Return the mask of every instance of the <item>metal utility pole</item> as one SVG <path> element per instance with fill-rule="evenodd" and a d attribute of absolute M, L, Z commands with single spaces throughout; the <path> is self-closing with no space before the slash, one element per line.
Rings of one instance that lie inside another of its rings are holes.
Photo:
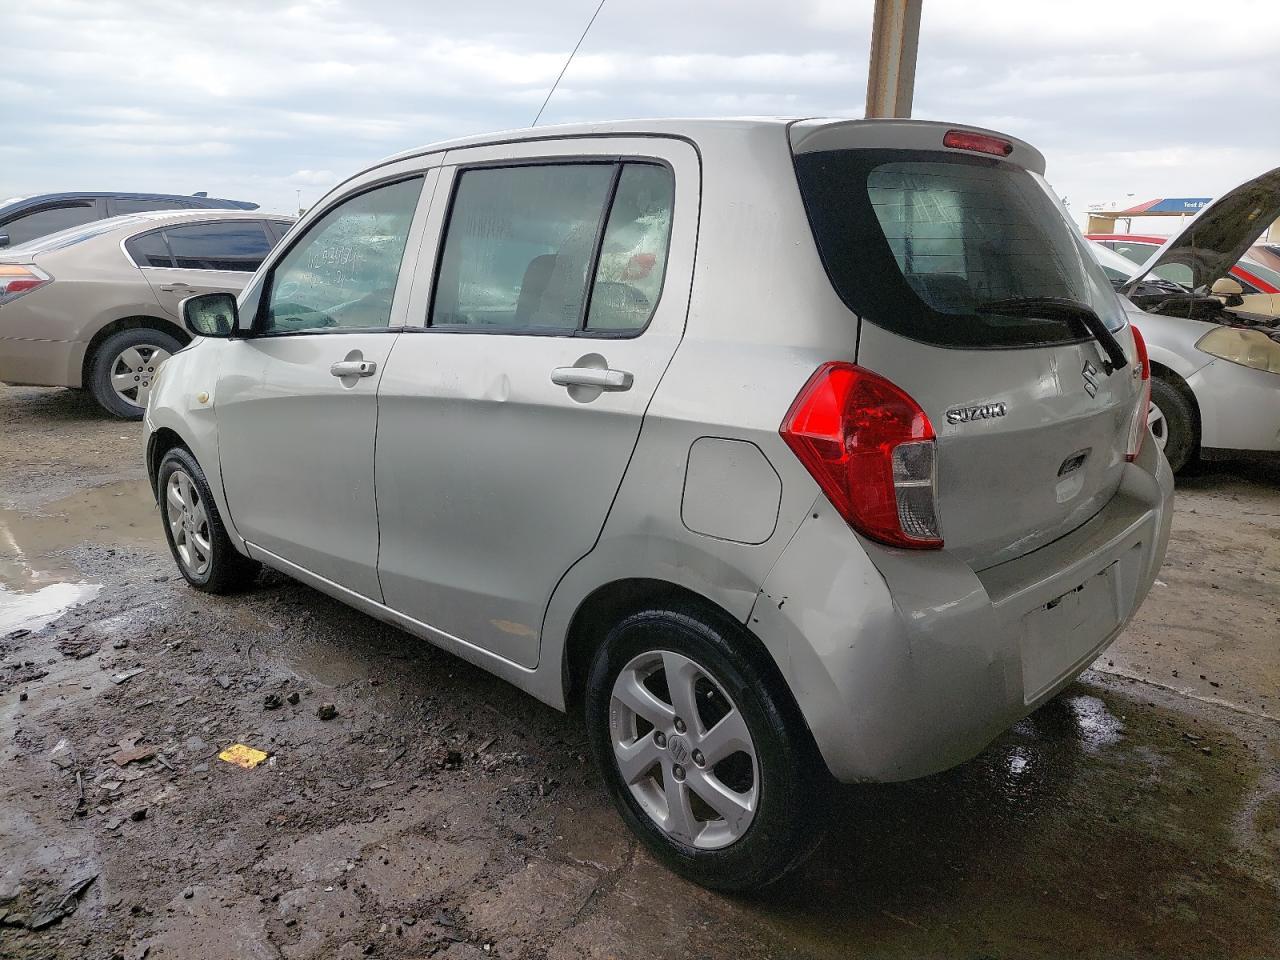
<path fill-rule="evenodd" d="M 865 117 L 870 118 L 909 118 L 911 113 L 916 67 L 922 0 L 875 0 Z"/>

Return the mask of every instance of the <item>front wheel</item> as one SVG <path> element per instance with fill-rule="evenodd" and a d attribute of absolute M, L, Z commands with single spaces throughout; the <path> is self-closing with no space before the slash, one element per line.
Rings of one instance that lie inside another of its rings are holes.
<path fill-rule="evenodd" d="M 261 565 L 237 551 L 229 539 L 203 472 L 193 456 L 185 448 L 170 449 L 161 462 L 156 479 L 167 542 L 182 575 L 194 588 L 211 593 L 224 593 L 247 586 L 258 573 Z"/>
<path fill-rule="evenodd" d="M 755 641 L 734 624 L 681 611 L 656 609 L 633 614 L 614 627 L 597 653 L 589 674 L 585 713 L 592 750 L 607 787 L 624 820 L 656 857 L 677 873 L 704 886 L 724 890 L 744 890 L 770 883 L 802 863 L 824 836 L 828 777 L 820 765 L 812 738 L 780 678 L 751 647 Z"/>
<path fill-rule="evenodd" d="M 1151 402 L 1148 413 L 1148 424 L 1156 444 L 1164 453 L 1174 473 L 1183 469 L 1194 457 L 1199 441 L 1195 411 L 1185 396 L 1175 387 L 1165 380 L 1153 377 L 1151 381 Z"/>

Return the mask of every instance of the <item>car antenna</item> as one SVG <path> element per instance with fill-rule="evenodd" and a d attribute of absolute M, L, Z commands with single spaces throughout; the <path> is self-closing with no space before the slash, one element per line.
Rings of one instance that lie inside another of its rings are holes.
<path fill-rule="evenodd" d="M 607 0 L 600 1 L 556 79 L 547 94 L 531 125 L 535 127 L 555 91 L 590 29 Z"/>

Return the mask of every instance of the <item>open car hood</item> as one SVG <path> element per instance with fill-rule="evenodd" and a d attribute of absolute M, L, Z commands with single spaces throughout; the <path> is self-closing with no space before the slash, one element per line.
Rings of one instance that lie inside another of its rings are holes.
<path fill-rule="evenodd" d="M 1225 276 L 1270 225 L 1280 217 L 1280 168 L 1276 168 L 1240 185 L 1201 210 L 1181 232 L 1171 237 L 1128 279 L 1121 292 L 1128 293 L 1136 287 L 1139 281 L 1157 267 L 1168 264 L 1181 264 L 1192 268 L 1195 288 L 1206 287 Z"/>

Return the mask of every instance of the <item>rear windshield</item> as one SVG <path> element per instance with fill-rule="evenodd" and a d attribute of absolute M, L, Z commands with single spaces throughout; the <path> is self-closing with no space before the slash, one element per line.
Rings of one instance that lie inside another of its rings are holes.
<path fill-rule="evenodd" d="M 795 157 L 799 185 L 822 260 L 839 296 L 859 316 L 894 333 L 941 346 L 969 348 L 1029 347 L 1087 339 L 1088 331 L 1073 312 L 1042 301 L 1069 301 L 1092 308 L 1114 332 L 1124 326 L 1124 314 L 1111 285 L 1042 177 L 1001 160 L 923 152 L 861 150 L 818 152 Z"/>

